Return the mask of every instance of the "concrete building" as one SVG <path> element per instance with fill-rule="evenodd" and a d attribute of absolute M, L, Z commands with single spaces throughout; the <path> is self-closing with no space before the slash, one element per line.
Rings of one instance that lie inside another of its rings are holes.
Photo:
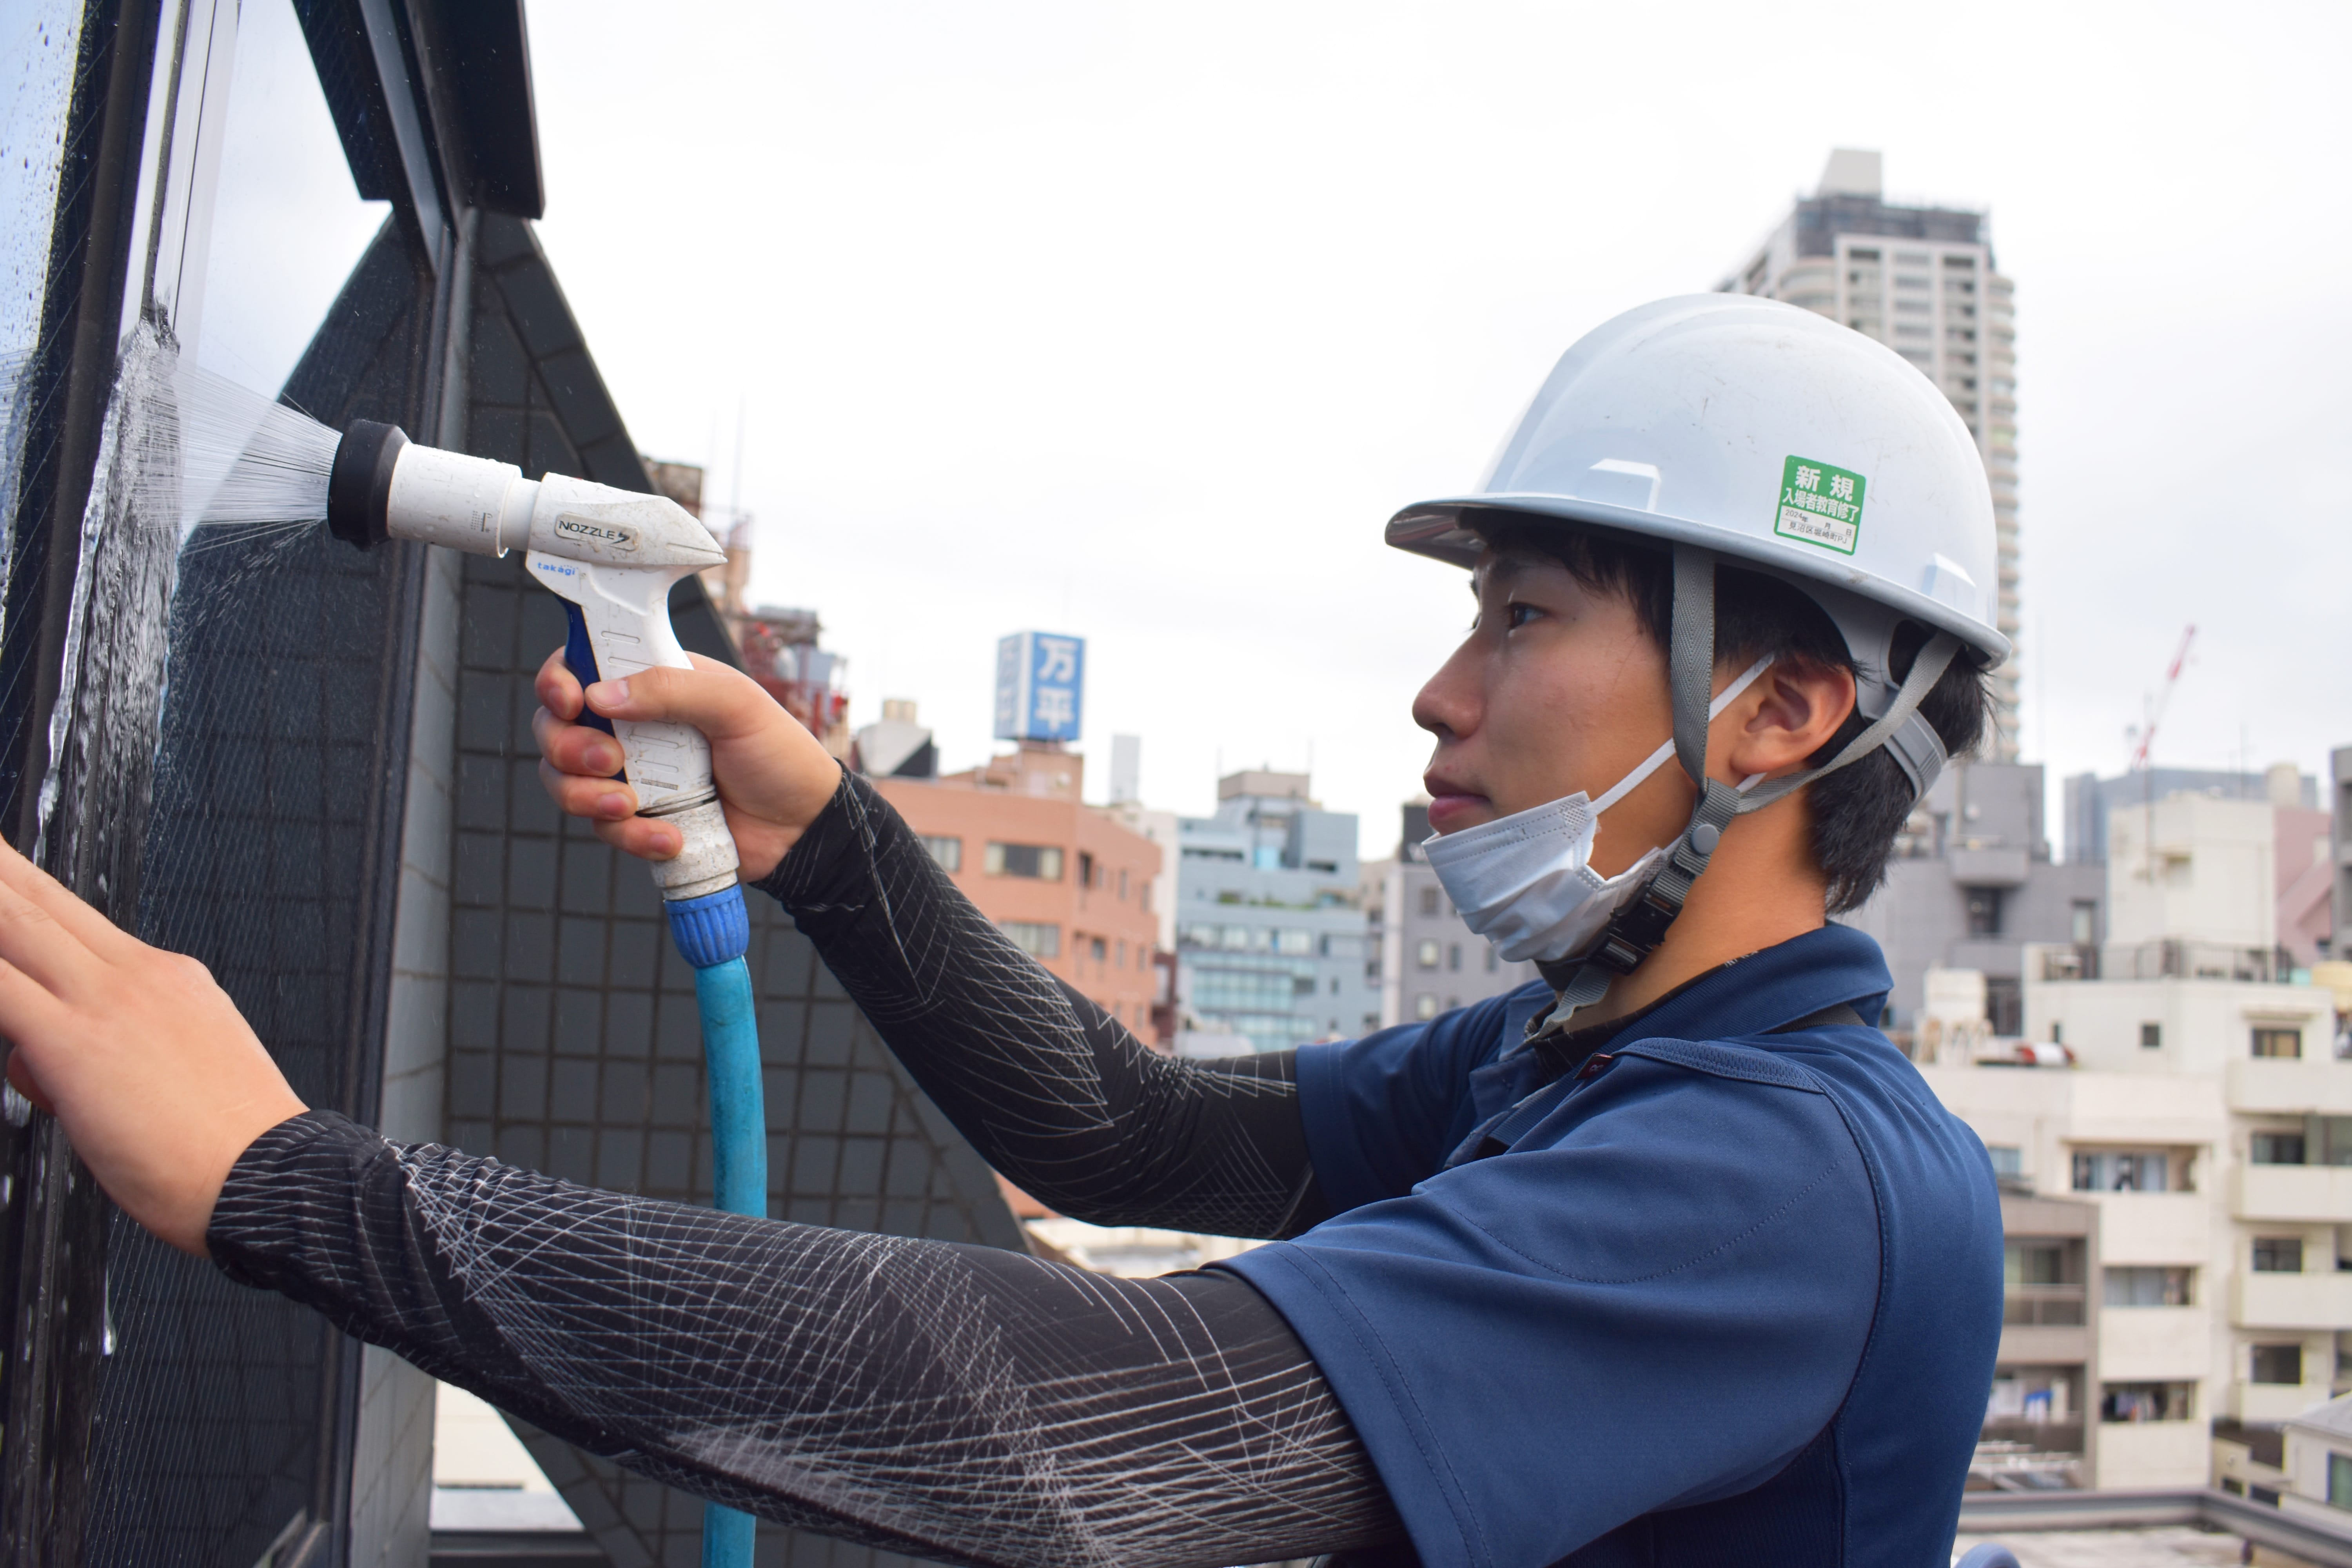
<path fill-rule="evenodd" d="M 1538 977 L 1534 964 L 1503 963 L 1489 942 L 1469 931 L 1423 855 L 1421 846 L 1431 837 L 1425 799 L 1402 807 L 1402 834 L 1396 853 L 1365 868 L 1364 902 L 1370 954 L 1366 977 L 1379 985 L 1377 1024 L 1383 1027 L 1427 1018 L 1513 989 Z"/>
<path fill-rule="evenodd" d="M 1084 757 L 1049 743 L 1025 743 L 980 767 L 929 781 L 896 775 L 872 782 L 921 837 L 933 858 L 979 909 L 1048 970 L 1097 1003 L 1143 1039 L 1159 1043 L 1152 1018 L 1158 921 L 1149 905 L 1149 889 L 1162 859 L 1159 847 L 1082 799 Z"/>
<path fill-rule="evenodd" d="M 1323 810 L 1310 796 L 1307 774 L 1248 770 L 1219 780 L 1219 808 L 1213 817 L 1180 819 L 1175 921 L 1179 1003 L 1208 1030 L 1227 1029 L 1260 1052 L 1365 1032 L 1378 1022 L 1377 984 L 1366 979 L 1367 939 L 1360 889 L 1357 816 Z"/>
<path fill-rule="evenodd" d="M 932 778 L 938 773 L 938 752 L 932 731 L 917 721 L 917 703 L 907 699 L 884 699 L 881 719 L 853 732 L 848 765 L 872 777 Z"/>
<path fill-rule="evenodd" d="M 2331 752 L 2331 791 L 2328 803 L 2330 860 L 2334 883 L 2332 918 L 2333 941 L 2327 954 L 2337 961 L 2352 957 L 2352 747 L 2340 747 Z"/>
<path fill-rule="evenodd" d="M 2316 809 L 2319 805 L 2317 780 L 2296 773 L 2293 800 L 2280 800 L 2276 766 L 2265 773 L 2156 767 L 2104 779 L 2088 773 L 2070 776 L 2063 782 L 2063 849 L 2068 861 L 2104 862 L 2107 857 L 2105 831 L 2111 812 L 2121 805 L 2146 805 L 2178 794 L 2199 794 L 2224 799 L 2263 800 Z"/>
<path fill-rule="evenodd" d="M 2338 1336 L 2352 1331 L 2352 1061 L 2336 1058 L 2333 995 L 2281 973 L 2271 920 L 2272 810 L 2267 804 L 2180 796 L 2154 807 L 2154 856 L 2144 814 L 2122 809 L 2111 820 L 2107 941 L 2092 945 L 2027 945 L 2022 1021 L 2042 1060 L 2072 1058 L 2073 1070 L 1966 1064 L 1948 1057 L 1920 1068 L 1942 1100 L 1981 1135 L 2005 1186 L 2019 1194 L 2076 1199 L 2096 1207 L 2095 1249 L 2084 1257 L 2085 1357 L 2065 1408 L 2097 1412 L 2081 1437 L 2086 1478 L 2099 1487 L 2198 1486 L 2219 1475 L 2239 1483 L 2254 1441 L 2339 1390 Z M 2005 1338 L 1998 1382 L 2056 1388 L 2077 1363 Z"/>
<path fill-rule="evenodd" d="M 1885 1026 L 1899 1037 L 1916 1028 L 1925 1001 L 1925 976 L 1929 968 L 1973 971 L 1983 974 L 1986 1022 L 1994 1036 L 2022 1035 L 2023 948 L 2033 942 L 2094 944 L 2104 940 L 2105 875 L 2101 867 L 2054 862 L 2043 828 L 2043 769 L 2038 764 L 1956 763 L 1943 771 L 1898 837 L 1884 887 L 1844 921 L 1880 942 L 1895 982 Z"/>
<path fill-rule="evenodd" d="M 1885 342 L 1921 370 L 1946 394 L 1979 445 L 1990 480 L 1998 530 L 1998 626 L 2014 644 L 2019 635 L 2015 341 L 2012 283 L 1996 271 L 1986 214 L 1961 209 L 1891 204 L 1885 199 L 1879 153 L 1841 149 L 1832 152 L 1814 195 L 1800 199 L 1753 255 L 1718 287 L 1723 291 L 1762 295 L 1803 306 Z M 1992 760 L 2013 763 L 2018 755 L 2018 659 L 2013 656 L 1995 676 L 1998 731 Z"/>

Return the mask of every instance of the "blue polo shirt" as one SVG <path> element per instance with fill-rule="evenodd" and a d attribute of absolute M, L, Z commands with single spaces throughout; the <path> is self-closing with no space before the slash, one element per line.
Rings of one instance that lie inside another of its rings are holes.
<path fill-rule="evenodd" d="M 1843 1003 L 1875 1018 L 1891 981 L 1874 942 L 1833 924 L 1726 966 L 1628 1026 L 1576 1073 L 1541 1088 L 1522 1028 L 1551 998 L 1539 984 L 1425 1023 L 1298 1053 L 1299 1100 L 1317 1175 L 1339 1214 L 1301 1237 L 1225 1262 L 1267 1297 L 1308 1346 L 1362 1438 L 1426 1568 L 1946 1565 L 1966 1474 L 1981 1424 L 2001 1321 L 2001 1235 L 1996 1188 L 1983 1147 L 1877 1029 L 1835 1026 L 1772 1032 Z"/>

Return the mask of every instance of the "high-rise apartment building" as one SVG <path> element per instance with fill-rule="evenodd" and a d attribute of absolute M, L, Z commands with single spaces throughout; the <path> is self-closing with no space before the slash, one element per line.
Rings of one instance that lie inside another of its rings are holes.
<path fill-rule="evenodd" d="M 1996 272 L 1986 214 L 1963 209 L 1894 205 L 1885 200 L 1879 153 L 1842 149 L 1832 153 L 1816 194 L 1800 200 L 1747 263 L 1718 288 L 1777 299 L 1814 310 L 1885 343 L 1927 375 L 1948 397 L 1979 445 L 1987 465 L 1998 527 L 1998 626 L 2014 643 L 2019 634 L 2015 335 L 2011 281 Z M 2018 659 L 2014 656 L 1995 676 L 1999 730 L 1990 760 L 2014 762 L 2018 748 Z"/>

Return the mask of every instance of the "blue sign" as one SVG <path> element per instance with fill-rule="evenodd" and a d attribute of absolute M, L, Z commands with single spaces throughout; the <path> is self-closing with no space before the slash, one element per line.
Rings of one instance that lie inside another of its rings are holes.
<path fill-rule="evenodd" d="M 1015 634 L 999 640 L 993 737 L 1003 741 L 1072 742 L 1079 737 L 1082 713 L 1084 639 L 1034 631 Z"/>

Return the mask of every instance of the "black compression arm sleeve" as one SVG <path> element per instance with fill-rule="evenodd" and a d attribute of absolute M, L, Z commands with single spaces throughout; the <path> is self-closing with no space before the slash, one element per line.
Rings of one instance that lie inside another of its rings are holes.
<path fill-rule="evenodd" d="M 590 1190 L 433 1145 L 395 1146 L 330 1112 L 282 1122 L 241 1156 L 215 1205 L 207 1244 L 225 1272 L 318 1307 L 341 1327 L 564 1438 L 657 1479 L 779 1521 L 927 1559 L 986 1565 L 1213 1564 L 1275 1560 L 1397 1539 L 1402 1533 L 1381 1488 L 1321 1374 L 1278 1314 L 1241 1280 L 1214 1271 L 1135 1281 L 1097 1276 L 1010 1252 L 790 1225 Z"/>
<path fill-rule="evenodd" d="M 865 780 L 852 773 L 762 887 L 780 900 L 899 1059 L 991 1165 L 1054 1209 L 1087 1221 L 1259 1237 L 1295 1236 L 1328 1215 L 1305 1143 L 1290 1053 L 1194 1063 L 1161 1057 L 1013 944 L 947 878 L 898 814 Z"/>

